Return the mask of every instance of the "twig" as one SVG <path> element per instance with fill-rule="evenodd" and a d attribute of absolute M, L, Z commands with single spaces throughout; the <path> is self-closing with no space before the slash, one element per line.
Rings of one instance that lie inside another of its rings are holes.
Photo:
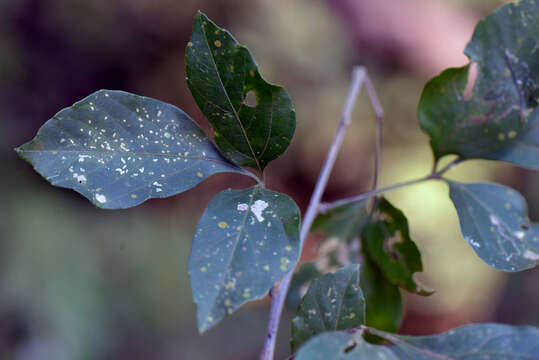
<path fill-rule="evenodd" d="M 365 88 L 374 112 L 376 117 L 376 142 L 375 159 L 374 176 L 373 185 L 371 190 L 375 190 L 378 186 L 380 181 L 380 176 L 382 164 L 382 157 L 383 135 L 383 128 L 384 112 L 376 93 L 374 86 L 370 77 L 367 73 L 365 79 Z"/>
<path fill-rule="evenodd" d="M 335 137 L 330 147 L 324 164 L 318 179 L 311 199 L 303 219 L 300 234 L 300 254 L 311 226 L 317 214 L 321 198 L 326 186 L 347 128 L 351 121 L 351 113 L 362 86 L 365 80 L 366 69 L 362 67 L 356 67 L 353 71 L 351 84 L 349 89 L 347 98 L 343 108 L 341 117 Z M 277 333 L 281 316 L 283 310 L 287 292 L 293 275 L 293 268 L 283 279 L 278 285 L 274 286 L 271 293 L 272 299 L 267 330 L 264 345 L 260 356 L 260 360 L 273 360 Z"/>

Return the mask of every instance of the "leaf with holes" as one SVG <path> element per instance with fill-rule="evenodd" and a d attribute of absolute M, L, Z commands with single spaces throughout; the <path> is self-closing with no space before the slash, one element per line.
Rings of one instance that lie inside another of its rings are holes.
<path fill-rule="evenodd" d="M 354 328 L 364 323 L 365 315 L 365 304 L 362 292 L 359 286 L 359 265 L 351 265 L 338 270 L 333 274 L 327 274 L 313 282 L 300 304 L 292 323 L 292 337 L 291 344 L 293 353 L 308 339 L 322 332 Z"/>
<path fill-rule="evenodd" d="M 488 183 L 462 183 L 446 180 L 449 186 L 451 199 L 457 211 L 462 234 L 480 258 L 489 265 L 499 270 L 508 271 L 518 271 L 535 267 L 539 262 L 539 224 L 531 224 L 527 216 L 527 207 L 524 198 L 518 193 L 512 189 L 501 185 Z"/>
<path fill-rule="evenodd" d="M 193 33 L 186 51 L 186 60 L 187 82 L 192 94 L 201 110 L 211 124 L 215 132 L 215 142 L 226 157 L 237 165 L 250 167 L 262 171 L 267 164 L 281 155 L 289 145 L 295 130 L 295 113 L 292 102 L 287 92 L 281 87 L 267 83 L 261 76 L 257 66 L 248 49 L 237 42 L 229 32 L 218 27 L 202 13 L 198 13 L 195 18 Z M 251 102 L 250 95 L 256 98 L 256 104 Z"/>
<path fill-rule="evenodd" d="M 539 2 L 531 0 L 523 0 L 516 3 L 507 4 L 479 22 L 475 29 L 471 42 L 466 46 L 465 53 L 472 63 L 464 67 L 448 69 L 430 81 L 425 87 L 419 105 L 419 120 L 421 127 L 430 137 L 430 142 L 436 158 L 449 154 L 455 154 L 463 158 L 482 158 L 507 161 L 518 165 L 539 170 L 539 134 L 537 130 L 538 121 L 536 109 L 539 97 L 539 47 L 537 41 L 539 34 Z"/>
<path fill-rule="evenodd" d="M 420 252 L 416 245 L 410 237 L 409 233 L 408 222 L 403 212 L 396 208 L 384 198 L 380 198 L 376 212 L 374 216 L 378 220 L 373 221 L 367 225 L 363 234 L 366 250 L 368 255 L 379 268 L 385 277 L 393 284 L 421 295 L 429 295 L 433 292 L 422 288 L 413 278 L 414 273 L 422 271 L 422 264 Z"/>
<path fill-rule="evenodd" d="M 387 345 L 375 345 L 367 343 L 359 333 L 352 334 L 341 332 L 324 333 L 313 338 L 304 345 L 296 355 L 295 360 L 345 360 L 438 360 L 442 359 L 461 360 L 472 360 L 476 359 L 493 360 L 526 360 L 539 358 L 539 329 L 529 326 L 511 326 L 498 324 L 484 323 L 463 326 L 438 335 L 428 336 L 402 336 L 385 333 L 381 331 L 370 330 L 375 334 L 384 338 L 391 344 Z"/>
<path fill-rule="evenodd" d="M 399 328 L 402 321 L 404 310 L 404 300 L 399 288 L 389 282 L 373 262 L 367 258 L 361 263 L 360 284 L 366 303 L 366 319 L 365 324 L 374 328 L 390 332 L 396 332 Z"/>
<path fill-rule="evenodd" d="M 224 158 L 195 122 L 181 110 L 161 101 L 120 91 L 101 90 L 61 111 L 43 125 L 34 139 L 15 150 L 19 155 L 31 163 L 39 173 L 55 186 L 74 189 L 99 207 L 109 209 L 128 208 L 139 204 L 147 199 L 168 197 L 190 189 L 211 175 L 222 172 L 247 173 Z"/>
<path fill-rule="evenodd" d="M 264 297 L 274 284 L 283 278 L 285 274 L 295 267 L 299 257 L 299 236 L 300 212 L 294 201 L 284 194 L 267 190 L 259 185 L 245 190 L 225 190 L 214 197 L 197 225 L 188 267 L 194 299 L 197 305 L 198 328 L 203 332 L 217 323 L 227 314 L 232 313 L 244 303 Z"/>

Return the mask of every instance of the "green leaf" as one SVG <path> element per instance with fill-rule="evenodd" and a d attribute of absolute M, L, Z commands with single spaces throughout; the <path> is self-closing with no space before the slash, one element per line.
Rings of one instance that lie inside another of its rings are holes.
<path fill-rule="evenodd" d="M 150 198 L 164 198 L 186 191 L 215 173 L 228 172 L 247 173 L 226 160 L 194 121 L 179 109 L 169 104 L 153 99 L 119 91 L 100 90 L 58 113 L 43 125 L 34 139 L 17 149 L 18 154 L 32 164 L 36 170 L 53 185 L 73 189 L 87 198 L 98 207 L 112 209 L 133 207 Z"/>
<path fill-rule="evenodd" d="M 296 351 L 303 343 L 313 336 L 322 332 L 354 328 L 364 323 L 365 315 L 365 304 L 362 292 L 359 286 L 359 265 L 351 265 L 338 270 L 333 274 L 327 274 L 313 282 L 300 304 L 292 323 L 292 352 Z"/>
<path fill-rule="evenodd" d="M 505 5 L 483 20 L 476 26 L 472 39 L 465 49 L 465 53 L 477 69 L 475 82 L 471 77 L 468 85 L 470 65 L 459 68 L 448 69 L 428 83 L 423 92 L 419 105 L 419 120 L 421 127 L 430 137 L 432 148 L 437 159 L 448 154 L 455 154 L 463 158 L 482 158 L 507 161 L 530 168 L 539 169 L 539 138 L 537 130 L 537 114 L 531 115 L 538 103 L 539 95 L 539 61 L 537 41 L 539 34 L 539 2 L 531 0 L 524 0 Z M 526 155 L 525 151 L 531 150 L 532 154 Z"/>
<path fill-rule="evenodd" d="M 451 199 L 457 211 L 462 235 L 470 244 L 478 256 L 489 265 L 499 270 L 508 271 L 518 271 L 535 267 L 539 261 L 539 224 L 531 224 L 527 216 L 527 207 L 524 198 L 517 192 L 510 188 L 498 184 L 482 183 L 462 183 L 446 180 L 449 185 Z"/>
<path fill-rule="evenodd" d="M 197 306 L 198 328 L 203 332 L 220 321 L 226 314 L 230 314 L 246 302 L 264 297 L 274 284 L 296 265 L 299 257 L 299 238 L 300 212 L 294 201 L 284 194 L 267 190 L 259 186 L 243 190 L 225 190 L 214 197 L 208 206 L 197 226 L 188 266 L 193 294 Z"/>
<path fill-rule="evenodd" d="M 187 83 L 199 107 L 211 124 L 215 132 L 215 142 L 226 157 L 237 165 L 250 167 L 262 171 L 267 164 L 281 155 L 289 145 L 295 130 L 295 113 L 291 99 L 284 88 L 267 83 L 261 76 L 249 50 L 237 42 L 229 32 L 218 27 L 202 13 L 198 13 L 195 18 L 195 22 L 191 40 L 188 44 L 186 54 Z M 256 105 L 249 102 L 248 93 L 256 95 Z"/>
<path fill-rule="evenodd" d="M 375 331 L 376 335 L 380 335 L 393 344 L 389 345 L 372 345 L 363 340 L 359 333 L 353 334 L 341 332 L 334 332 L 324 333 L 309 340 L 299 351 L 294 360 L 323 360 L 327 359 L 338 360 L 365 360 L 438 360 L 443 359 L 454 360 L 527 360 L 539 358 L 539 329 L 529 326 L 512 326 L 486 323 L 463 326 L 438 335 L 428 336 L 400 336 L 388 334 L 381 331 Z"/>
<path fill-rule="evenodd" d="M 360 284 L 366 303 L 366 320 L 365 324 L 374 328 L 390 332 L 397 332 L 402 321 L 404 309 L 404 302 L 403 297 L 399 288 L 388 281 L 372 261 L 365 258 L 361 266 L 360 279 Z"/>
<path fill-rule="evenodd" d="M 368 200 L 361 201 L 337 207 L 325 213 L 318 215 L 315 219 L 311 228 L 311 231 L 324 231 L 328 237 L 337 237 L 347 242 L 348 242 L 360 236 L 369 219 L 366 208 Z"/>
<path fill-rule="evenodd" d="M 419 272 L 423 270 L 420 252 L 416 245 L 411 239 L 409 233 L 408 222 L 403 212 L 396 208 L 384 198 L 380 198 L 375 216 L 377 220 L 368 224 L 363 234 L 364 239 L 368 256 L 373 260 L 387 279 L 393 284 L 421 295 L 429 295 L 433 292 L 423 288 L 414 280 L 413 276 L 415 272 Z"/>
<path fill-rule="evenodd" d="M 306 263 L 301 265 L 301 267 L 294 274 L 290 284 L 286 299 L 286 305 L 291 311 L 295 312 L 303 297 L 307 289 L 310 282 L 319 277 L 323 275 L 318 269 L 314 263 Z"/>

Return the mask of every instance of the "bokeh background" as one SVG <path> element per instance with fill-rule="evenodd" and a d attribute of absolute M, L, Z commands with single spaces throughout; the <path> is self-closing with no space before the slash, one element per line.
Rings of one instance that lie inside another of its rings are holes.
<path fill-rule="evenodd" d="M 141 206 L 125 211 L 101 211 L 72 191 L 51 187 L 11 150 L 31 138 L 49 117 L 99 88 L 120 89 L 170 102 L 182 108 L 209 130 L 187 89 L 184 70 L 184 50 L 189 38 L 196 9 L 201 9 L 251 49 L 266 80 L 286 86 L 295 103 L 298 117 L 295 139 L 286 154 L 267 168 L 268 187 L 288 193 L 305 209 L 326 151 L 333 136 L 354 64 L 367 65 L 386 112 L 383 185 L 420 176 L 430 170 L 432 159 L 427 139 L 417 125 L 416 108 L 424 83 L 445 68 L 467 63 L 462 51 L 477 20 L 505 2 L 496 0 L 133 0 L 0 0 L 0 297 L 0 359 L 236 359 L 255 359 L 262 343 L 269 301 L 265 300 L 248 305 L 202 336 L 198 334 L 186 267 L 194 228 L 208 201 L 222 188 L 250 186 L 250 180 L 219 174 L 189 192 L 169 199 L 148 201 Z M 434 182 L 391 192 L 387 196 L 408 215 L 412 233 L 423 254 L 425 272 L 420 276 L 423 283 L 437 291 L 432 297 L 407 296 L 407 309 L 401 333 L 428 334 L 471 322 L 486 321 L 539 325 L 539 274 L 538 269 L 510 275 L 497 272 L 481 262 L 461 236 L 446 185 Z M 372 179 L 375 119 L 365 96 L 361 97 L 324 199 L 329 200 L 367 190 Z M 531 220 L 539 220 L 539 174 L 514 167 L 483 161 L 469 161 L 447 175 L 458 180 L 494 180 L 518 189 L 528 200 Z M 288 357 L 289 314 L 285 315 L 279 338 L 278 359 Z M 317 246 L 313 237 L 309 248 Z"/>

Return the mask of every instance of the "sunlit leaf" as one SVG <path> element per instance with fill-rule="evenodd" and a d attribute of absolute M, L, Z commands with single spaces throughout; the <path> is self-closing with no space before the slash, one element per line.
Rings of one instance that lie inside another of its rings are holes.
<path fill-rule="evenodd" d="M 527 207 L 524 198 L 514 190 L 501 185 L 488 183 L 460 183 L 446 180 L 450 189 L 450 195 L 458 214 L 462 234 L 480 258 L 489 265 L 499 270 L 508 271 L 518 271 L 535 267 L 539 262 L 539 224 L 531 224 L 527 216 Z"/>
<path fill-rule="evenodd" d="M 194 121 L 178 108 L 157 100 L 119 91 L 101 90 L 61 111 L 43 125 L 34 139 L 18 148 L 17 152 L 34 166 L 36 170 L 53 185 L 73 189 L 87 198 L 98 207 L 112 209 L 132 207 L 150 198 L 161 198 L 171 196 L 192 188 L 211 175 L 221 172 L 246 173 L 222 157 L 217 149 Z"/>
<path fill-rule="evenodd" d="M 225 190 L 214 197 L 208 206 L 197 226 L 188 267 L 194 299 L 197 304 L 198 329 L 203 332 L 220 321 L 225 315 L 231 313 L 245 303 L 265 296 L 274 284 L 296 265 L 299 255 L 299 236 L 300 212 L 293 200 L 283 194 L 265 189 L 259 185 L 245 190 Z"/>
<path fill-rule="evenodd" d="M 472 63 L 464 67 L 448 69 L 428 83 L 423 92 L 419 106 L 419 121 L 422 128 L 430 136 L 432 148 L 437 159 L 448 154 L 456 154 L 463 158 L 483 158 L 507 161 L 522 166 L 539 169 L 539 138 L 537 112 L 532 115 L 538 103 L 539 95 L 539 49 L 537 42 L 539 35 L 539 2 L 532 0 L 522 0 L 502 7 L 478 23 L 471 41 L 464 50 Z M 472 67 L 476 68 L 476 76 L 474 80 Z"/>
<path fill-rule="evenodd" d="M 288 146 L 293 136 L 295 128 L 295 112 L 290 98 L 284 88 L 267 83 L 262 77 L 248 49 L 237 42 L 229 32 L 218 27 L 202 13 L 198 13 L 195 18 L 195 22 L 191 40 L 188 44 L 186 54 L 187 83 L 198 105 L 211 124 L 215 132 L 215 141 L 225 156 L 233 162 L 241 166 L 248 166 L 261 171 L 270 162 L 282 154 Z"/>
<path fill-rule="evenodd" d="M 463 326 L 438 335 L 428 336 L 400 336 L 376 331 L 376 335 L 383 336 L 391 345 L 374 345 L 366 342 L 359 333 L 332 332 L 320 334 L 304 344 L 296 355 L 295 360 L 366 360 L 500 360 L 529 360 L 539 358 L 539 329 L 529 326 L 512 326 L 486 323 Z"/>
<path fill-rule="evenodd" d="M 334 273 L 326 274 L 312 283 L 307 293 L 302 300 L 292 322 L 292 352 L 294 352 L 308 339 L 322 332 L 354 328 L 364 323 L 365 315 L 365 302 L 359 284 L 359 265 L 351 265 L 340 269 Z"/>
<path fill-rule="evenodd" d="M 365 242 L 368 255 L 379 268 L 386 278 L 393 284 L 422 295 L 430 295 L 432 292 L 421 287 L 414 279 L 414 273 L 422 271 L 422 264 L 420 252 L 416 245 L 412 240 L 409 233 L 408 222 L 403 212 L 396 208 L 384 198 L 380 198 L 375 216 L 376 221 L 369 223 L 365 229 L 363 235 Z"/>

